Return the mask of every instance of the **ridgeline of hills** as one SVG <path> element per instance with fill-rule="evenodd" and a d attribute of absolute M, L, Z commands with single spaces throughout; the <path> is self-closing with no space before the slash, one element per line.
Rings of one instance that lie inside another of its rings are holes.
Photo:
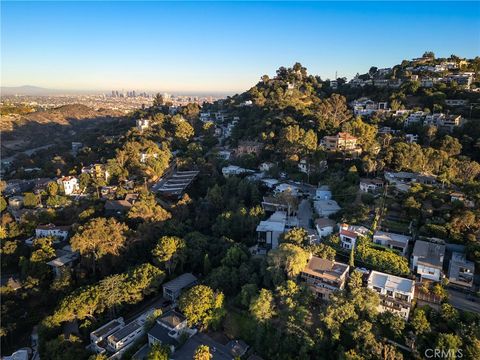
<path fill-rule="evenodd" d="M 297 62 L 292 68 L 280 67 L 272 78 L 265 74 L 255 86 L 246 91 L 204 108 L 212 111 L 221 110 L 237 115 L 240 119 L 232 134 L 233 141 L 249 139 L 263 141 L 268 149 L 273 150 L 277 153 L 282 150 L 280 145 L 294 134 L 287 134 L 286 129 L 294 127 L 300 137 L 304 136 L 309 131 L 314 132 L 318 139 L 326 135 L 333 135 L 340 131 L 354 131 L 353 127 L 357 127 L 357 136 L 368 130 L 374 131 L 375 135 L 381 127 L 387 126 L 394 130 L 406 131 L 404 122 L 407 115 L 396 117 L 392 115 L 398 110 L 424 111 L 430 113 L 460 114 L 468 121 L 463 127 L 454 130 L 453 134 L 461 141 L 466 155 L 474 155 L 480 140 L 480 125 L 476 119 L 480 118 L 480 70 L 480 58 L 470 59 L 462 59 L 453 55 L 449 58 L 436 59 L 432 53 L 427 52 L 421 58 L 405 61 L 390 68 L 380 69 L 372 67 L 367 74 L 358 75 L 349 82 L 344 78 L 333 80 L 323 80 L 318 76 L 308 74 L 307 69 Z M 386 102 L 391 111 L 375 113 L 362 119 L 365 124 L 375 128 L 359 126 L 351 109 L 351 102 L 364 96 L 376 102 Z M 460 99 L 466 101 L 467 106 L 455 107 L 447 105 L 446 99 Z M 425 135 L 426 128 L 417 128 L 409 130 Z M 302 149 L 293 149 L 301 158 Z"/>
<path fill-rule="evenodd" d="M 2 157 L 9 156 L 12 152 L 27 149 L 33 147 L 45 145 L 60 140 L 66 140 L 72 135 L 86 133 L 106 122 L 123 118 L 124 114 L 118 111 L 105 109 L 95 110 L 84 105 L 76 104 L 71 104 L 58 107 L 53 109 L 29 112 L 28 108 L 23 114 L 3 115 L 0 127 L 2 134 Z"/>

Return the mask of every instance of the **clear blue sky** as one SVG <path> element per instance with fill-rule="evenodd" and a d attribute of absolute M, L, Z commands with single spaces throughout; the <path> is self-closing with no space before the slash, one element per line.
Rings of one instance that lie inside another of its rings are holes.
<path fill-rule="evenodd" d="M 425 50 L 432 50 L 439 56 L 448 56 L 453 53 L 463 57 L 474 57 L 480 55 L 480 2 L 334 2 L 272 2 L 212 3 L 146 2 L 9 2 L 1 1 L 1 54 L 2 86 L 32 85 L 61 89 L 125 89 L 175 91 L 242 91 L 255 84 L 262 74 L 273 75 L 279 66 L 290 66 L 298 60 L 312 73 L 327 78 L 333 78 L 336 70 L 340 76 L 349 76 L 367 71 L 370 66 L 385 67 L 413 57 L 421 56 Z"/>

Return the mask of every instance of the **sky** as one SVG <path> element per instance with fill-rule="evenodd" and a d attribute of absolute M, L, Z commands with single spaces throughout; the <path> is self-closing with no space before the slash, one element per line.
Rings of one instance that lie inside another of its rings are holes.
<path fill-rule="evenodd" d="M 480 2 L 274 2 L 71 2 L 22 2 L 1 0 L 1 86 L 31 85 L 54 89 L 101 90 L 131 90 L 234 93 L 243 91 L 254 85 L 263 74 L 274 75 L 277 68 L 300 62 L 310 73 L 326 78 L 354 76 L 357 72 L 364 73 L 372 66 L 388 67 L 407 59 L 421 56 L 425 50 L 434 51 L 439 58 L 454 54 L 464 57 L 480 56 Z"/>

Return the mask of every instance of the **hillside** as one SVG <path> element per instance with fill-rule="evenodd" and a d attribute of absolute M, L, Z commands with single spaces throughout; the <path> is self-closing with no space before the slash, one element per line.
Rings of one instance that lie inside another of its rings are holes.
<path fill-rule="evenodd" d="M 2 133 L 2 157 L 10 156 L 13 151 L 19 151 L 26 150 L 32 147 L 40 146 L 53 142 L 60 140 L 65 140 L 74 135 L 87 132 L 103 123 L 123 118 L 124 114 L 110 110 L 94 110 L 86 106 L 77 104 L 63 106 L 53 109 L 35 112 L 23 115 L 8 115 L 2 116 L 2 120 L 0 124 L 0 130 Z"/>

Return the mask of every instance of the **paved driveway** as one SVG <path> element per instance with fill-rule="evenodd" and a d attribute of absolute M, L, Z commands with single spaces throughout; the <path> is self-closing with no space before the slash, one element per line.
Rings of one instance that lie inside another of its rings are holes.
<path fill-rule="evenodd" d="M 307 229 L 313 229 L 310 225 L 310 220 L 312 219 L 313 215 L 311 205 L 309 200 L 307 199 L 303 199 L 300 203 L 298 209 L 297 216 L 299 220 L 299 226 L 304 228 Z"/>

